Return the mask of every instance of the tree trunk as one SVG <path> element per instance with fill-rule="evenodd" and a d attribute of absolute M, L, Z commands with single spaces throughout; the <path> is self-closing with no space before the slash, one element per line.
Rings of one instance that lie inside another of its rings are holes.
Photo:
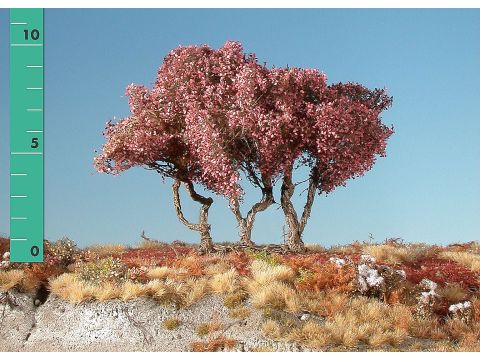
<path fill-rule="evenodd" d="M 270 185 L 262 189 L 262 199 L 258 202 L 254 204 L 245 217 L 242 216 L 239 203 L 237 199 L 233 200 L 233 201 L 230 207 L 231 210 L 234 214 L 236 219 L 239 226 L 239 231 L 240 235 L 239 244 L 247 246 L 253 246 L 254 244 L 251 239 L 251 235 L 255 219 L 257 213 L 265 210 L 274 203 L 273 193 L 273 189 Z"/>
<path fill-rule="evenodd" d="M 296 211 L 291 201 L 295 188 L 294 184 L 292 182 L 291 176 L 284 176 L 284 178 L 281 189 L 281 205 L 284 212 L 286 222 L 288 229 L 286 244 L 289 249 L 296 252 L 300 252 L 304 251 L 304 245 L 301 236 L 300 225 Z"/>
<path fill-rule="evenodd" d="M 301 252 L 305 250 L 304 244 L 302 240 L 302 235 L 308 220 L 310 216 L 318 184 L 320 179 L 319 167 L 317 165 L 312 168 L 310 175 L 306 202 L 300 220 L 299 219 L 296 211 L 291 200 L 295 190 L 295 186 L 290 175 L 284 177 L 281 189 L 281 205 L 284 212 L 286 223 L 288 228 L 287 245 L 290 250 L 297 252 Z"/>
<path fill-rule="evenodd" d="M 192 183 L 190 182 L 184 182 L 185 187 L 187 192 L 193 200 L 201 204 L 199 216 L 199 222 L 195 224 L 188 221 L 185 217 L 182 211 L 179 192 L 179 188 L 181 184 L 180 180 L 175 180 L 172 186 L 174 207 L 178 218 L 188 229 L 200 232 L 201 239 L 200 242 L 200 251 L 209 252 L 213 250 L 213 242 L 210 233 L 211 226 L 208 223 L 208 212 L 210 207 L 213 202 L 212 198 L 202 196 L 196 192 Z"/>

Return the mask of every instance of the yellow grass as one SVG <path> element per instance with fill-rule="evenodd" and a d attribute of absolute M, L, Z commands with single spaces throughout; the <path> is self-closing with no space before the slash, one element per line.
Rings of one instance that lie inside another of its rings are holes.
<path fill-rule="evenodd" d="M 387 244 L 382 245 L 368 245 L 363 247 L 363 251 L 367 254 L 375 257 L 377 261 L 383 262 L 391 264 L 412 263 L 416 261 L 419 257 L 425 254 L 428 248 L 424 246 L 414 246 L 410 245 L 402 246 L 395 246 Z"/>
<path fill-rule="evenodd" d="M 183 268 L 175 268 L 163 266 L 161 267 L 155 267 L 149 270 L 146 274 L 148 278 L 153 279 L 165 279 L 169 278 L 174 279 L 181 279 L 186 278 L 190 276 L 188 270 Z"/>
<path fill-rule="evenodd" d="M 468 252 L 452 251 L 446 251 L 439 254 L 440 257 L 454 261 L 468 268 L 472 271 L 476 272 L 480 272 L 480 255 Z"/>
<path fill-rule="evenodd" d="M 92 300 L 95 296 L 97 288 L 81 280 L 74 274 L 69 273 L 65 273 L 50 281 L 50 284 L 49 284 L 51 292 L 56 295 L 63 299 L 73 303 L 80 303 L 84 301 Z"/>
<path fill-rule="evenodd" d="M 175 318 L 171 318 L 164 320 L 162 323 L 162 327 L 167 330 L 174 330 L 178 328 L 181 324 L 181 321 Z"/>
<path fill-rule="evenodd" d="M 254 260 L 250 266 L 253 280 L 260 285 L 267 284 L 271 283 L 275 281 L 286 282 L 293 282 L 295 278 L 295 274 L 293 270 L 289 267 L 284 265 L 271 265 L 264 261 L 260 260 Z"/>
<path fill-rule="evenodd" d="M 224 261 L 219 261 L 219 262 L 209 265 L 205 267 L 204 272 L 207 275 L 212 276 L 214 275 L 221 274 L 230 270 L 231 269 L 231 265 Z"/>
<path fill-rule="evenodd" d="M 349 303 L 344 310 L 339 312 L 327 320 L 324 326 L 318 324 L 313 322 L 308 322 L 300 329 L 292 331 L 289 338 L 294 341 L 299 341 L 315 348 L 320 348 L 330 345 L 342 345 L 348 347 L 354 347 L 361 343 L 365 343 L 374 348 L 387 344 L 395 346 L 401 344 L 407 337 L 407 330 L 412 318 L 411 312 L 407 307 L 400 305 L 390 306 L 373 299 L 361 297 L 351 299 Z"/>
<path fill-rule="evenodd" d="M 459 285 L 458 284 L 454 284 L 452 285 L 447 285 L 438 289 L 436 292 L 442 298 L 446 299 L 450 304 L 457 303 L 466 299 L 467 297 L 467 291 Z"/>
<path fill-rule="evenodd" d="M 11 290 L 12 288 L 20 286 L 25 277 L 25 274 L 23 270 L 19 270 L 15 269 L 14 270 L 2 271 L 0 271 L 0 290 L 5 291 Z"/>
<path fill-rule="evenodd" d="M 235 308 L 230 310 L 229 315 L 229 316 L 233 318 L 244 319 L 251 315 L 251 310 L 248 308 L 244 306 L 240 306 L 242 307 Z"/>
<path fill-rule="evenodd" d="M 301 293 L 300 297 L 302 305 L 302 308 L 320 316 L 333 316 L 338 312 L 344 309 L 347 304 L 348 304 L 349 298 L 348 294 L 343 293 L 332 290 L 327 290 L 323 291 L 314 293 L 306 291 Z"/>
<path fill-rule="evenodd" d="M 127 281 L 122 284 L 121 290 L 120 297 L 123 301 L 126 301 L 138 298 L 147 294 L 148 292 L 148 288 L 142 284 L 131 281 Z"/>
<path fill-rule="evenodd" d="M 119 244 L 98 244 L 88 247 L 87 250 L 88 250 L 100 256 L 100 257 L 104 257 L 124 252 L 127 248 L 125 245 Z"/>
<path fill-rule="evenodd" d="M 246 286 L 251 296 L 252 305 L 257 308 L 271 307 L 278 309 L 284 309 L 289 312 L 295 313 L 299 311 L 301 306 L 301 302 L 296 290 L 284 283 L 276 281 L 271 282 L 271 283 L 260 285 L 256 282 L 251 282 Z"/>
<path fill-rule="evenodd" d="M 96 300 L 101 301 L 105 301 L 119 298 L 121 294 L 121 289 L 117 286 L 113 284 L 109 283 L 107 283 L 100 286 L 96 286 L 95 289 L 94 296 Z"/>
<path fill-rule="evenodd" d="M 199 279 L 189 279 L 186 283 L 187 290 L 184 296 L 185 300 L 184 301 L 186 306 L 191 306 L 210 292 L 209 278 L 201 278 Z"/>
<path fill-rule="evenodd" d="M 280 324 L 273 320 L 267 320 L 262 326 L 262 331 L 265 335 L 274 339 L 279 339 L 282 337 L 283 333 L 282 329 Z"/>
<path fill-rule="evenodd" d="M 214 293 L 230 293 L 237 289 L 239 284 L 239 276 L 237 272 L 234 268 L 232 268 L 225 272 L 214 275 L 210 280 L 209 285 Z"/>

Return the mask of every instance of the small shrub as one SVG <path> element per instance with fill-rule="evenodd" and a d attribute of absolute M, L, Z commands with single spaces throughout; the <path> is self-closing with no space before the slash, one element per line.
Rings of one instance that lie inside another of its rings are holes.
<path fill-rule="evenodd" d="M 80 274 L 81 279 L 94 283 L 111 282 L 118 282 L 126 278 L 127 266 L 118 259 L 110 256 L 94 262 L 81 263 L 77 272 Z"/>
<path fill-rule="evenodd" d="M 68 238 L 69 237 L 65 237 L 53 243 L 45 241 L 45 254 L 50 255 L 63 266 L 66 266 L 73 262 L 75 256 L 79 251 L 74 241 Z"/>
<path fill-rule="evenodd" d="M 272 266 L 281 264 L 280 263 L 280 262 L 276 255 L 273 255 L 264 250 L 260 251 L 256 251 L 247 249 L 245 252 L 251 257 L 256 260 L 265 262 L 266 263 Z"/>
<path fill-rule="evenodd" d="M 340 267 L 333 263 L 329 262 L 312 268 L 309 272 L 305 273 L 305 276 L 297 281 L 297 288 L 302 290 L 319 291 L 330 289 L 334 289 L 343 292 L 348 292 L 354 289 L 354 281 L 356 277 L 356 272 L 354 268 L 348 265 Z"/>

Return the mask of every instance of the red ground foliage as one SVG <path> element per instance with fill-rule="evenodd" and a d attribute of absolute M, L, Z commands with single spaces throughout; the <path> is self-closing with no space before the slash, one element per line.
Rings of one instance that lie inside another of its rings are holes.
<path fill-rule="evenodd" d="M 8 238 L 0 237 L 0 258 L 4 253 L 9 251 L 9 240 Z"/>
<path fill-rule="evenodd" d="M 450 260 L 435 257 L 425 259 L 415 264 L 402 266 L 403 270 L 406 272 L 407 280 L 417 285 L 422 279 L 427 278 L 441 285 L 456 283 L 472 290 L 480 288 L 480 280 L 478 275 L 459 264 Z"/>
<path fill-rule="evenodd" d="M 324 264 L 328 262 L 331 257 L 335 257 L 335 254 L 327 253 L 314 253 L 316 254 L 302 255 L 297 254 L 293 255 L 284 255 L 279 257 L 280 261 L 286 265 L 290 267 L 295 271 L 299 272 L 299 269 L 306 269 L 310 270 Z"/>
<path fill-rule="evenodd" d="M 230 253 L 226 255 L 226 260 L 235 267 L 235 268 L 240 275 L 245 276 L 249 275 L 250 271 L 248 267 L 251 261 L 251 259 L 249 255 L 244 252 L 239 252 L 235 251 L 237 252 L 230 252 Z"/>
<path fill-rule="evenodd" d="M 175 262 L 179 257 L 187 255 L 194 252 L 194 248 L 189 246 L 177 245 L 165 245 L 160 247 L 140 249 L 130 249 L 118 256 L 125 264 L 130 265 L 137 266 L 140 259 L 145 264 L 160 266 L 168 266 Z"/>

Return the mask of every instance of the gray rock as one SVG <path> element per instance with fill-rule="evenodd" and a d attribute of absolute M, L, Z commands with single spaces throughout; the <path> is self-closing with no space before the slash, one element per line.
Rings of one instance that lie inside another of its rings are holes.
<path fill-rule="evenodd" d="M 211 335 L 235 339 L 237 343 L 233 351 L 252 351 L 262 347 L 277 351 L 294 351 L 305 350 L 294 344 L 276 341 L 266 338 L 261 331 L 261 326 L 264 320 L 261 311 L 252 308 L 251 315 L 245 320 L 232 319 L 228 316 L 229 310 L 225 307 L 221 296 L 207 296 L 188 308 L 178 310 L 171 306 L 164 306 L 150 298 L 142 298 L 126 302 L 115 300 L 104 302 L 88 302 L 74 305 L 51 295 L 44 304 L 35 308 L 33 298 L 26 295 L 15 293 L 19 306 L 11 308 L 7 307 L 4 322 L 0 327 L 0 350 L 9 351 L 181 351 L 190 351 L 192 342 L 207 340 L 195 334 L 197 327 L 201 324 L 208 323 L 215 319 L 223 325 L 222 329 Z M 163 320 L 175 318 L 181 321 L 181 325 L 173 330 L 167 330 L 162 327 Z"/>

